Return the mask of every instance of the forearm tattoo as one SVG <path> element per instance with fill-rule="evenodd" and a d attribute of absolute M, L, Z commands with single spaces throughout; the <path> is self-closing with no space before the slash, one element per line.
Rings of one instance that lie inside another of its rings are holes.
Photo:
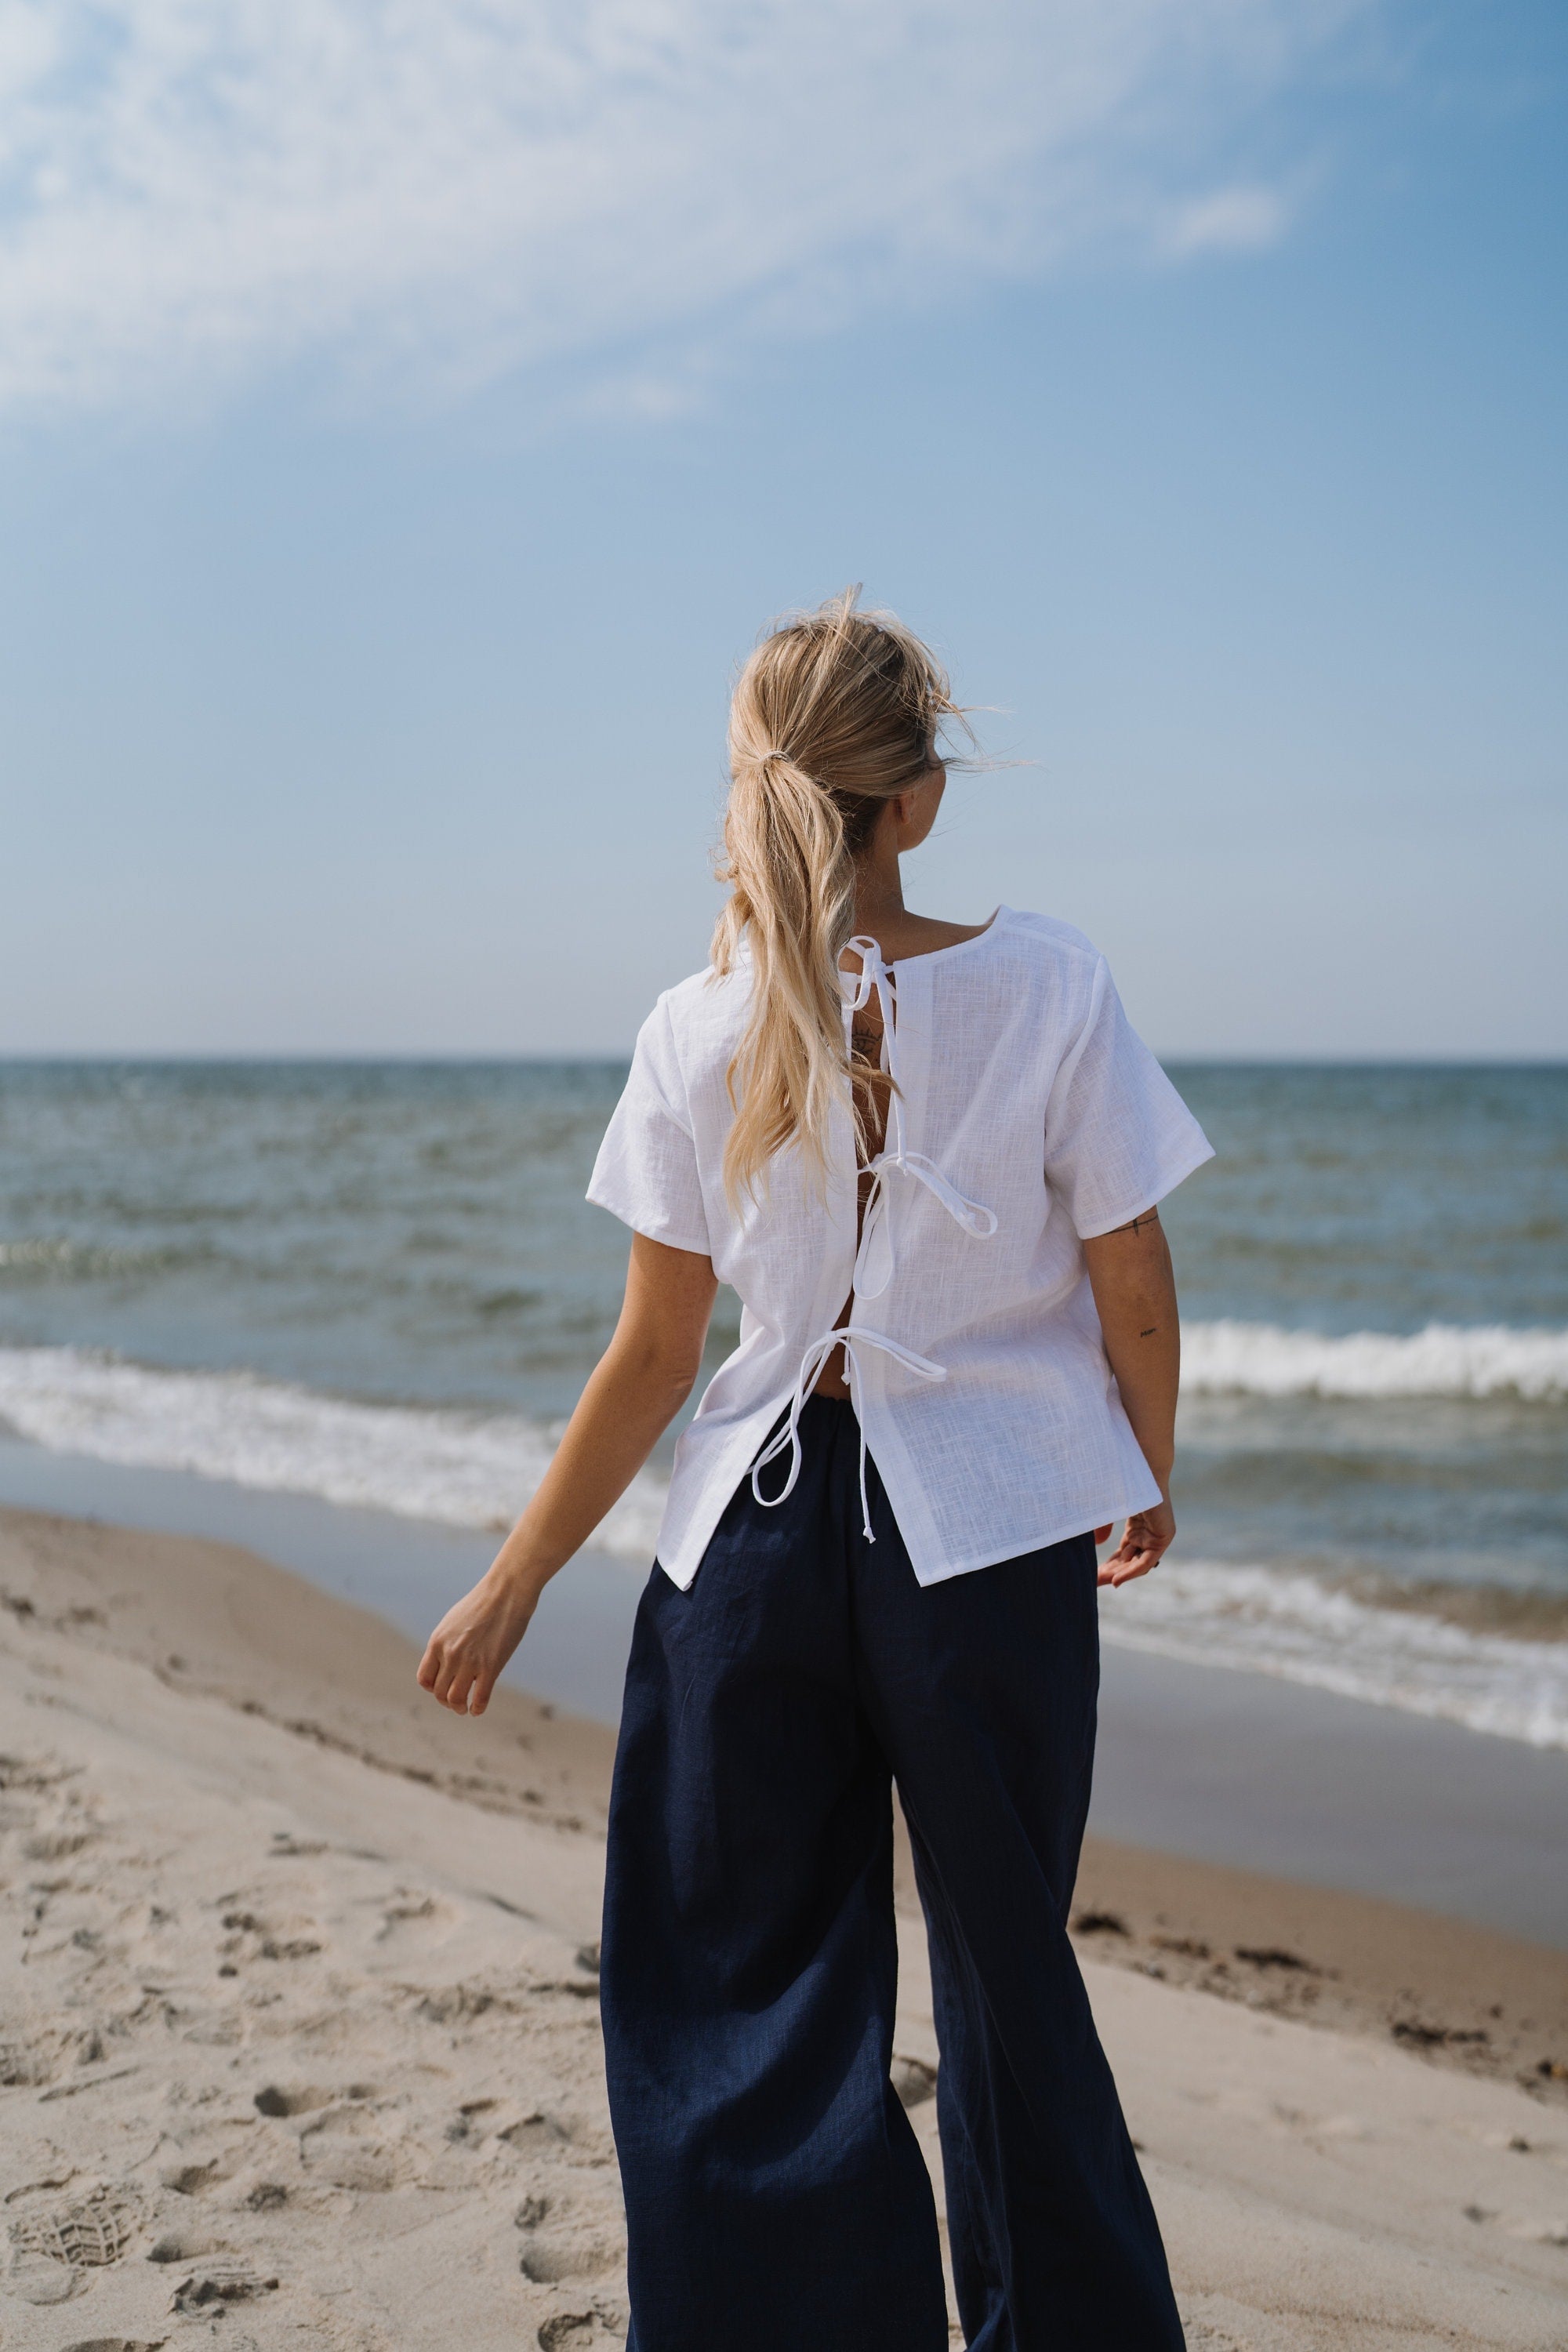
<path fill-rule="evenodd" d="M 1117 1232 L 1131 1232 L 1136 1234 L 1158 1225 L 1160 1222 L 1158 1211 L 1156 1206 L 1138 1215 L 1122 1225 L 1110 1230 Z"/>
<path fill-rule="evenodd" d="M 1151 1228 L 1157 1227 L 1160 1223 L 1157 1207 L 1141 1213 L 1122 1225 L 1112 1230 L 1116 1232 L 1129 1232 L 1138 1234 Z M 1140 1339 L 1157 1336 L 1160 1328 L 1157 1324 L 1140 1330 L 1139 1335 Z"/>

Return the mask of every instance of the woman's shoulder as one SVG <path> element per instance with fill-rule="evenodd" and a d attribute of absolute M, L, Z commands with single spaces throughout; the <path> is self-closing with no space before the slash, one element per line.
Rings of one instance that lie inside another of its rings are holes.
<path fill-rule="evenodd" d="M 712 1061 L 727 1066 L 743 1030 L 750 980 L 742 963 L 721 975 L 710 964 L 661 992 L 643 1024 L 638 1045 L 646 1051 L 672 1050 L 689 1071 Z"/>
<path fill-rule="evenodd" d="M 1042 1018 L 1072 1021 L 1088 1014 L 1105 988 L 1108 971 L 1102 952 L 1080 929 L 1058 918 L 1030 910 L 1000 908 L 992 929 L 995 935 L 992 954 L 986 961 L 993 982 L 1015 998 L 1021 992 L 1035 999 Z"/>
<path fill-rule="evenodd" d="M 1092 972 L 1104 960 L 1100 950 L 1083 932 L 1063 919 L 1043 913 L 1004 907 L 997 911 L 996 925 L 1016 945 L 1017 953 L 1040 964 L 1086 968 Z"/>

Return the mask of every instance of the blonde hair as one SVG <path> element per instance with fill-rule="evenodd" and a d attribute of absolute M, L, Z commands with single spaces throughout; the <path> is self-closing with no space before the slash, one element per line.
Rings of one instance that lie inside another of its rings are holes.
<path fill-rule="evenodd" d="M 828 1124 L 835 1106 L 849 1098 L 862 1141 L 873 1069 L 845 1048 L 838 960 L 853 931 L 857 857 L 867 848 L 887 801 L 921 782 L 939 762 L 939 730 L 958 713 L 944 671 L 928 648 L 889 613 L 858 610 L 854 588 L 811 613 L 788 619 L 763 639 L 744 666 L 732 696 L 729 730 L 730 784 L 718 877 L 731 888 L 715 930 L 711 960 L 717 975 L 733 970 L 743 938 L 752 958 L 753 985 L 747 1024 L 726 1076 L 736 1115 L 723 1156 L 724 1184 L 732 1202 L 752 1190 L 774 1152 L 796 1139 L 820 1182 L 826 1171 Z"/>

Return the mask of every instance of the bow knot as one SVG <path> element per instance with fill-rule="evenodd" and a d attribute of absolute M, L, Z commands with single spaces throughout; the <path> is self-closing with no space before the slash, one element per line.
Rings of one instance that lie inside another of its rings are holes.
<path fill-rule="evenodd" d="M 802 1466 L 803 1454 L 798 1424 L 806 1400 L 835 1349 L 843 1348 L 852 1404 L 859 1428 L 859 1484 L 864 1538 L 876 1541 L 870 1524 L 867 1480 L 867 1444 L 859 1404 L 858 1348 L 869 1346 L 894 1359 L 920 1378 L 937 1382 L 947 1378 L 946 1369 L 880 1333 L 845 1326 L 837 1326 L 809 1345 L 803 1356 L 786 1421 L 753 1462 L 750 1475 L 753 1496 L 758 1504 L 769 1508 L 784 1502 L 794 1490 Z M 758 1483 L 761 1471 L 787 1450 L 791 1463 L 784 1484 L 777 1496 L 764 1496 Z"/>

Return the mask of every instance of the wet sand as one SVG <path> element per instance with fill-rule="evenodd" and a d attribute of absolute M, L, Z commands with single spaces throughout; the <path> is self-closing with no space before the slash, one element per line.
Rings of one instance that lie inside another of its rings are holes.
<path fill-rule="evenodd" d="M 1105 1644 L 1092 1824 L 1104 1837 L 1313 1884 L 1386 1897 L 1568 1949 L 1568 1756 L 1268 1676 L 1142 1654 Z"/>
<path fill-rule="evenodd" d="M 510 1687 L 479 1725 L 444 1717 L 413 1685 L 414 1648 L 397 1630 L 239 1549 L 9 1512 L 0 1517 L 0 1696 L 5 1730 L 1 2199 L 9 2241 L 0 2318 L 5 2352 L 157 2342 L 212 2327 L 242 2352 L 321 2345 L 369 2352 L 463 2343 L 585 2352 L 625 2336 L 619 2205 L 600 2073 L 594 1953 L 611 1734 Z M 1568 1968 L 1550 1949 L 1387 1902 L 1094 1839 L 1074 1907 L 1078 1947 L 1166 2231 L 1192 2347 L 1230 2352 L 1454 2344 L 1540 2348 L 1568 2341 Z M 905 1887 L 898 2082 L 934 2168 L 934 2055 L 920 1929 Z"/>

